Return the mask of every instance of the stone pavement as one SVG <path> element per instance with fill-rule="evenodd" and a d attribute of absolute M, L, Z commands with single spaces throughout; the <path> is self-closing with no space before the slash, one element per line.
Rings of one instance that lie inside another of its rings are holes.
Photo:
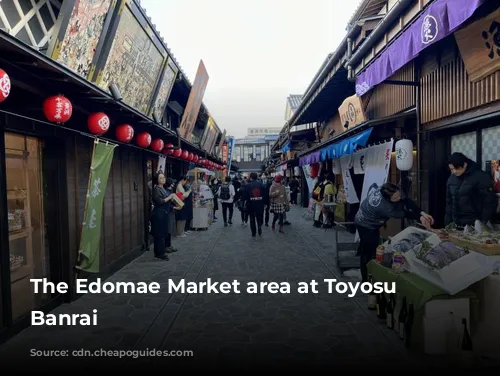
<path fill-rule="evenodd" d="M 287 368 L 297 370 L 302 366 L 309 370 L 321 367 L 360 366 L 370 369 L 386 367 L 388 363 L 416 364 L 417 359 L 408 356 L 399 340 L 376 320 L 375 314 L 363 308 L 367 298 L 363 295 L 353 299 L 336 293 L 328 294 L 324 278 L 348 279 L 340 277 L 334 262 L 333 230 L 326 231 L 314 228 L 302 215 L 305 209 L 293 207 L 288 217 L 292 225 L 286 227 L 287 235 L 273 233 L 270 227 L 265 227 L 263 237 L 251 239 L 249 226 L 242 226 L 236 209 L 232 226 L 223 228 L 221 219 L 206 231 L 196 232 L 183 239 L 174 239 L 174 245 L 181 250 L 172 255 L 169 262 L 154 261 L 152 252 L 147 252 L 108 279 L 112 281 L 158 282 L 163 286 L 159 294 L 86 294 L 75 302 L 58 307 L 53 313 L 89 313 L 94 309 L 98 309 L 98 325 L 94 327 L 39 327 L 30 327 L 6 343 L 0 350 L 0 363 L 4 367 L 15 363 L 15 370 L 49 364 L 53 370 L 76 366 L 82 370 L 107 369 L 148 370 L 158 367 L 165 370 L 178 366 L 184 369 L 220 369 L 232 366 L 239 370 L 257 366 L 280 370 Z M 289 282 L 292 287 L 291 294 L 197 294 L 167 293 L 166 286 L 168 280 L 204 281 L 208 278 L 218 282 L 237 280 L 244 286 L 248 282 Z M 111 357 L 77 358 L 73 357 L 45 358 L 30 357 L 30 349 L 85 350 L 190 350 L 194 356 L 162 357 Z M 319 293 L 300 294 L 296 292 L 296 282 L 308 282 L 314 279 L 319 282 Z M 345 240 L 353 235 L 343 234 Z"/>

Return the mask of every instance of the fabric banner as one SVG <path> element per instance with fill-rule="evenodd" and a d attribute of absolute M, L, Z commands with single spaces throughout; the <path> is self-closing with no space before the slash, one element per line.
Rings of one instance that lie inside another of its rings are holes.
<path fill-rule="evenodd" d="M 160 171 L 163 173 L 165 173 L 166 167 L 166 157 L 161 155 L 159 155 L 158 160 L 158 164 L 156 172 L 157 175 Z"/>
<path fill-rule="evenodd" d="M 392 140 L 383 144 L 377 145 L 366 149 L 366 158 L 365 173 L 361 198 L 361 202 L 367 197 L 368 189 L 375 183 L 379 186 L 387 182 L 388 175 L 392 158 L 391 157 L 394 141 Z"/>
<path fill-rule="evenodd" d="M 228 145 L 227 143 L 223 143 L 221 147 L 222 151 L 222 162 L 224 163 L 228 163 Z M 231 173 L 226 169 L 225 168 L 222 172 L 222 177 L 224 182 L 227 175 Z"/>
<path fill-rule="evenodd" d="M 341 175 L 342 173 L 340 159 L 333 159 L 331 160 L 332 164 L 332 172 L 336 175 Z"/>
<path fill-rule="evenodd" d="M 305 179 L 306 180 L 309 194 L 310 198 L 311 197 L 313 189 L 314 189 L 314 180 L 311 176 L 311 166 L 309 165 L 302 166 L 302 167 Z"/>
<path fill-rule="evenodd" d="M 101 231 L 103 202 L 111 166 L 113 161 L 114 149 L 117 145 L 104 142 L 100 142 L 97 140 L 94 144 L 93 156 L 92 157 L 84 218 L 82 226 L 77 268 L 90 273 L 98 273 L 100 270 L 99 265 L 100 251 L 99 253 Z"/>
<path fill-rule="evenodd" d="M 346 203 L 353 204 L 359 203 L 359 199 L 355 190 L 354 187 L 351 176 L 350 171 L 349 171 L 352 166 L 352 155 L 347 155 L 340 158 L 340 160 L 342 173 L 343 175 L 344 191 L 346 199 Z"/>
<path fill-rule="evenodd" d="M 358 175 L 359 174 L 363 174 L 365 173 L 366 165 L 366 152 L 367 148 L 357 152 L 353 154 L 353 166 L 354 174 Z"/>

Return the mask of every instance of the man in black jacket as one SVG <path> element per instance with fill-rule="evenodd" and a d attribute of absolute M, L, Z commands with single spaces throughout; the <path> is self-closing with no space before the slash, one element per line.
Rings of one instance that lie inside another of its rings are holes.
<path fill-rule="evenodd" d="M 272 184 L 272 179 L 269 179 L 269 174 L 265 171 L 261 176 L 261 182 L 263 186 L 264 190 L 264 198 L 265 212 L 265 216 L 264 220 L 265 226 L 269 226 L 270 212 L 270 203 L 269 194 L 270 188 Z"/>
<path fill-rule="evenodd" d="M 253 172 L 250 175 L 250 180 L 247 186 L 245 192 L 245 198 L 244 198 L 247 202 L 247 206 L 250 219 L 250 225 L 252 236 L 255 238 L 257 231 L 260 237 L 262 234 L 262 228 L 264 209 L 264 188 L 258 180 L 257 173 Z M 257 229 L 256 226 L 256 221 L 257 223 Z"/>
<path fill-rule="evenodd" d="M 467 225 L 474 225 L 477 219 L 485 224 L 494 217 L 496 210 L 496 196 L 493 187 L 493 181 L 490 175 L 482 170 L 478 164 L 461 153 L 453 153 L 449 158 L 448 163 L 451 174 L 447 181 L 445 226 L 453 222 L 460 227 L 464 227 Z"/>

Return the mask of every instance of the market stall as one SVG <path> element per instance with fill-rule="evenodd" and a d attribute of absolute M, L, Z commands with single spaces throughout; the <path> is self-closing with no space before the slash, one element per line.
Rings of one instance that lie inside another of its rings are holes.
<path fill-rule="evenodd" d="M 206 229 L 213 223 L 213 202 L 214 196 L 208 184 L 208 177 L 214 175 L 212 171 L 202 168 L 194 168 L 188 172 L 188 175 L 192 180 L 191 188 L 194 194 L 193 199 L 193 212 L 192 229 Z"/>
<path fill-rule="evenodd" d="M 428 354 L 456 354 L 462 357 L 464 352 L 472 353 L 473 347 L 485 356 L 485 347 L 490 348 L 492 342 L 498 343 L 497 338 L 487 334 L 487 326 L 492 327 L 492 315 L 486 312 L 493 308 L 492 304 L 485 305 L 485 301 L 492 301 L 490 296 L 500 295 L 500 280 L 494 275 L 498 266 L 500 233 L 493 231 L 476 231 L 469 228 L 465 232 L 452 229 L 440 230 L 425 230 L 415 227 L 408 227 L 378 247 L 376 260 L 371 261 L 368 266 L 368 270 L 374 282 L 395 282 L 397 292 L 391 296 L 377 296 L 377 316 L 387 321 L 387 326 L 393 328 L 408 347 L 421 350 Z"/>

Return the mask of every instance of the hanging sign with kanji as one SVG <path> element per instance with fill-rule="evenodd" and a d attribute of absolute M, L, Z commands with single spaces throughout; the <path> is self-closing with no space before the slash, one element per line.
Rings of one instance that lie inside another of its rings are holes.
<path fill-rule="evenodd" d="M 114 148 L 118 145 L 95 141 L 94 148 L 90 170 L 89 183 L 89 188 L 87 194 L 85 212 L 82 227 L 79 251 L 79 262 L 76 268 L 91 273 L 99 273 L 100 242 L 102 219 L 103 203 L 110 170 L 113 160 Z"/>

